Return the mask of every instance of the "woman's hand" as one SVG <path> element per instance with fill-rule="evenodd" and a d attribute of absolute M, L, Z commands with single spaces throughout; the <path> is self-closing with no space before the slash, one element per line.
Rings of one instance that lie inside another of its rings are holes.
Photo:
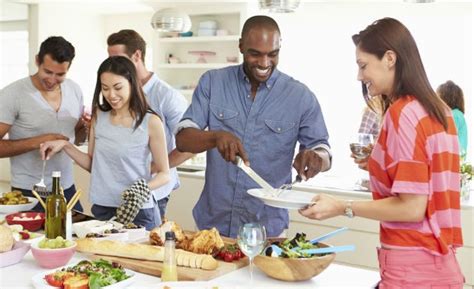
<path fill-rule="evenodd" d="M 368 160 L 373 149 L 373 144 L 369 144 L 367 147 L 367 150 L 371 150 L 370 151 L 367 157 L 366 157 L 362 159 L 354 157 L 356 156 L 352 153 L 351 154 L 351 158 L 355 159 L 354 160 L 354 163 L 356 163 L 360 169 L 368 171 Z"/>
<path fill-rule="evenodd" d="M 336 199 L 326 194 L 317 194 L 312 200 L 313 203 L 307 207 L 299 210 L 300 214 L 310 219 L 323 220 L 344 214 L 345 206 L 345 201 Z"/>
<path fill-rule="evenodd" d="M 55 154 L 63 149 L 69 142 L 65 140 L 56 140 L 54 141 L 48 141 L 40 144 L 40 153 L 43 161 L 44 160 L 48 160 Z"/>

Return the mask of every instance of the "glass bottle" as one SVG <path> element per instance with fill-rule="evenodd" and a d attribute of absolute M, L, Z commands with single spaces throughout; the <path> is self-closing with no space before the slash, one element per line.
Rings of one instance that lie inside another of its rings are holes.
<path fill-rule="evenodd" d="M 64 197 L 61 193 L 60 181 L 61 173 L 60 171 L 53 171 L 52 176 L 52 191 L 46 199 L 46 207 L 45 230 L 45 234 L 46 238 L 50 239 L 54 239 L 59 236 L 66 240 L 66 202 Z"/>
<path fill-rule="evenodd" d="M 168 231 L 165 235 L 164 254 L 164 258 L 161 279 L 163 282 L 172 281 L 178 281 L 177 272 L 177 268 L 175 254 L 175 242 L 176 240 L 174 232 Z"/>

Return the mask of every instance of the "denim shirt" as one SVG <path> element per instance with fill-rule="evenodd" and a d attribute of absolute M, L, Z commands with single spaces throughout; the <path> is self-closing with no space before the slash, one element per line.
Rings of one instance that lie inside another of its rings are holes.
<path fill-rule="evenodd" d="M 183 95 L 166 83 L 159 79 L 157 75 L 153 73 L 151 78 L 146 83 L 143 87 L 147 100 L 152 110 L 156 112 L 162 119 L 164 128 L 167 146 L 167 152 L 169 153 L 175 149 L 175 137 L 173 133 L 187 108 L 188 104 Z M 170 195 L 171 191 L 178 188 L 180 184 L 176 167 L 169 170 L 170 177 L 170 181 L 166 184 L 160 187 L 154 191 L 154 196 L 157 201 Z"/>
<path fill-rule="evenodd" d="M 240 139 L 249 157 L 251 167 L 274 188 L 291 181 L 291 171 L 296 143 L 300 142 L 300 149 L 312 148 L 318 145 L 328 146 L 328 134 L 319 104 L 314 94 L 303 84 L 275 69 L 270 78 L 259 86 L 254 101 L 250 96 L 251 86 L 241 64 L 206 72 L 201 78 L 193 96 L 192 103 L 185 113 L 182 120 L 178 126 L 177 131 L 186 127 L 195 127 L 199 129 L 220 130 L 231 132 Z M 260 187 L 235 165 L 224 160 L 216 148 L 207 151 L 207 163 L 204 189 L 192 213 L 199 229 L 215 227 L 225 236 L 237 237 L 239 226 L 248 222 L 258 222 L 266 226 L 267 236 L 278 236 L 288 227 L 289 219 L 287 210 L 268 206 L 258 199 L 247 194 L 247 190 Z"/>

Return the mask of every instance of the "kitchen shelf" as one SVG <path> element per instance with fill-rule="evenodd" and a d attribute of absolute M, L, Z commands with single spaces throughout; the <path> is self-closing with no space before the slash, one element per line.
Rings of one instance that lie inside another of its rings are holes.
<path fill-rule="evenodd" d="M 161 79 L 172 86 L 177 88 L 186 99 L 191 103 L 194 89 L 179 89 L 180 87 L 187 88 L 197 86 L 202 75 L 209 70 L 222 68 L 237 65 L 242 62 L 242 58 L 239 48 L 240 31 L 242 26 L 242 20 L 247 18 L 246 15 L 249 12 L 247 3 L 242 3 L 229 5 L 229 3 L 219 3 L 210 7 L 199 4 L 193 4 L 177 3 L 174 8 L 178 8 L 186 12 L 190 17 L 193 24 L 191 30 L 194 36 L 188 37 L 168 37 L 170 34 L 162 33 L 157 33 L 153 34 L 153 69 Z M 200 24 L 207 21 L 215 21 L 217 24 L 217 30 L 226 31 L 227 35 L 217 36 L 198 36 Z M 208 62 L 202 63 L 196 61 L 204 59 Z M 236 59 L 236 62 L 228 62 L 229 59 Z M 165 4 L 160 8 L 170 8 Z M 201 56 L 198 52 L 203 52 Z"/>
<path fill-rule="evenodd" d="M 209 42 L 217 42 L 234 41 L 238 41 L 240 37 L 239 35 L 227 35 L 225 36 L 202 36 L 182 37 L 164 38 L 160 38 L 159 37 L 158 42 L 163 43 L 188 43 Z"/>
<path fill-rule="evenodd" d="M 235 65 L 238 63 L 185 63 L 171 64 L 163 63 L 161 64 L 157 64 L 157 68 L 162 69 L 213 69 L 226 67 L 231 65 Z"/>

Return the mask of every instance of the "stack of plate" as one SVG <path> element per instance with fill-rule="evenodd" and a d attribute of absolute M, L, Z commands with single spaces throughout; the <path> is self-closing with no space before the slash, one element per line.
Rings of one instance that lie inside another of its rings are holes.
<path fill-rule="evenodd" d="M 199 23 L 198 34 L 200 36 L 214 36 L 216 35 L 217 27 L 217 22 L 215 21 L 210 20 L 208 21 L 204 21 Z"/>

